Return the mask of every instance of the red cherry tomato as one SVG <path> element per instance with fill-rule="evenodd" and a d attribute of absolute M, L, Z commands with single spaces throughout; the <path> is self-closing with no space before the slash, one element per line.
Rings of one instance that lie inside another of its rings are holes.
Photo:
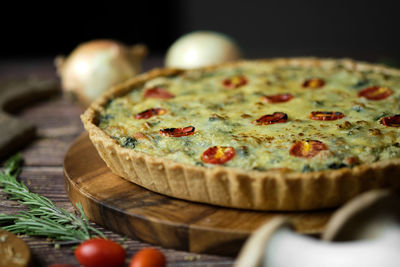
<path fill-rule="evenodd" d="M 75 251 L 75 256 L 79 263 L 86 267 L 118 267 L 123 265 L 125 261 L 125 252 L 124 248 L 120 245 L 110 240 L 99 238 L 94 238 L 89 240 L 88 240 L 79 245 Z"/>
<path fill-rule="evenodd" d="M 282 112 L 274 112 L 273 114 L 269 114 L 265 115 L 254 121 L 252 123 L 256 125 L 265 125 L 279 123 L 283 123 L 287 122 L 288 118 L 287 114 Z"/>
<path fill-rule="evenodd" d="M 154 248 L 145 248 L 143 249 L 142 249 L 133 256 L 130 262 L 130 263 L 129 267 L 165 267 L 166 265 L 166 259 L 162 252 Z"/>
<path fill-rule="evenodd" d="M 278 94 L 274 95 L 262 96 L 262 100 L 263 102 L 272 103 L 281 103 L 290 101 L 293 97 L 294 96 L 288 93 L 284 93 L 286 94 Z"/>
<path fill-rule="evenodd" d="M 321 88 L 325 85 L 325 81 L 319 78 L 312 78 L 303 82 L 302 87 L 305 88 L 316 89 Z"/>
<path fill-rule="evenodd" d="M 310 117 L 313 120 L 317 120 L 328 121 L 340 119 L 346 116 L 343 113 L 339 112 L 335 112 L 317 111 L 313 111 L 315 112 L 311 112 Z"/>
<path fill-rule="evenodd" d="M 245 76 L 237 75 L 228 78 L 224 80 L 223 80 L 222 84 L 227 88 L 231 89 L 235 89 L 245 85 L 249 82 Z"/>
<path fill-rule="evenodd" d="M 235 149 L 232 147 L 219 146 L 209 147 L 206 151 L 203 152 L 202 157 L 202 161 L 209 164 L 223 164 L 232 159 L 235 155 Z"/>
<path fill-rule="evenodd" d="M 165 89 L 161 87 L 153 87 L 155 88 L 150 88 L 145 91 L 144 93 L 144 97 L 147 98 L 152 98 L 165 99 L 169 99 L 174 97 L 174 95 Z"/>
<path fill-rule="evenodd" d="M 160 130 L 160 134 L 164 136 L 173 137 L 179 137 L 193 135 L 195 131 L 195 127 L 191 126 L 187 126 L 189 127 L 179 128 L 168 128 Z"/>
<path fill-rule="evenodd" d="M 329 149 L 326 146 L 323 142 L 315 140 L 309 140 L 305 141 L 298 141 L 294 143 L 290 149 L 290 155 L 297 157 L 306 158 L 310 158 L 316 156 L 320 151 Z"/>
<path fill-rule="evenodd" d="M 400 114 L 397 114 L 397 115 L 386 117 L 385 117 L 381 119 L 381 123 L 386 126 L 393 127 L 400 127 Z"/>
<path fill-rule="evenodd" d="M 166 111 L 168 110 L 161 108 L 151 108 L 137 114 L 135 116 L 136 119 L 146 119 L 150 118 L 154 116 L 163 115 L 168 112 Z"/>
<path fill-rule="evenodd" d="M 371 86 L 373 87 L 369 87 L 362 90 L 358 93 L 358 97 L 364 97 L 368 99 L 369 100 L 373 100 L 375 101 L 384 99 L 388 97 L 393 93 L 391 89 L 387 87 L 377 86 Z"/>

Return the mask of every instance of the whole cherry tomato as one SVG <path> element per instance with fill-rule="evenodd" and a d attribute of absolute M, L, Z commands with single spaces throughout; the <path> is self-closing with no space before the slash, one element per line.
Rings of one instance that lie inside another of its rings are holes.
<path fill-rule="evenodd" d="M 166 265 L 166 259 L 162 252 L 154 248 L 145 248 L 143 249 L 142 249 L 133 256 L 130 262 L 130 263 L 129 267 L 165 267 Z"/>
<path fill-rule="evenodd" d="M 74 253 L 76 258 L 79 262 L 81 264 L 86 267 L 118 267 L 123 265 L 125 261 L 125 252 L 124 248 L 120 245 L 110 240 L 99 238 L 94 238 L 84 242 L 78 246 Z"/>

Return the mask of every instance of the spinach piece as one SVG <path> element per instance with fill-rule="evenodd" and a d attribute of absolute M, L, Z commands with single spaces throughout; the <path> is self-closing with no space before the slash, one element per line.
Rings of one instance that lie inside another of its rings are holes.
<path fill-rule="evenodd" d="M 315 106 L 319 107 L 323 107 L 325 105 L 324 101 L 319 100 L 315 100 L 314 103 Z"/>
<path fill-rule="evenodd" d="M 349 166 L 343 163 L 339 163 L 335 162 L 336 163 L 332 163 L 328 165 L 328 168 L 331 169 L 339 169 L 347 167 L 349 167 Z"/>
<path fill-rule="evenodd" d="M 237 150 L 236 150 L 238 155 L 241 157 L 245 157 L 249 156 L 249 154 L 248 147 L 246 146 L 239 146 L 241 147 L 237 148 Z"/>
<path fill-rule="evenodd" d="M 357 81 L 358 82 L 352 85 L 352 86 L 354 89 L 358 89 L 362 87 L 365 87 L 370 83 L 369 80 L 365 79 L 361 79 Z"/>
<path fill-rule="evenodd" d="M 312 172 L 313 170 L 312 166 L 311 168 L 310 166 L 311 165 L 305 164 L 302 169 L 302 172 Z"/>
<path fill-rule="evenodd" d="M 109 120 L 114 119 L 114 116 L 111 114 L 101 114 L 99 117 L 99 124 L 105 123 Z"/>
<path fill-rule="evenodd" d="M 359 112 L 363 111 L 363 107 L 362 107 L 358 105 L 354 106 L 351 108 L 357 112 Z"/>
<path fill-rule="evenodd" d="M 120 144 L 124 147 L 133 149 L 133 147 L 134 149 L 137 143 L 137 140 L 135 138 L 131 137 L 123 137 L 119 140 L 121 140 Z"/>
<path fill-rule="evenodd" d="M 377 121 L 384 117 L 388 116 L 389 114 L 390 116 L 390 113 L 385 111 L 374 117 L 374 120 Z"/>
<path fill-rule="evenodd" d="M 226 119 L 224 117 L 217 114 L 212 114 L 209 118 L 208 120 L 212 122 L 213 121 L 221 121 Z"/>

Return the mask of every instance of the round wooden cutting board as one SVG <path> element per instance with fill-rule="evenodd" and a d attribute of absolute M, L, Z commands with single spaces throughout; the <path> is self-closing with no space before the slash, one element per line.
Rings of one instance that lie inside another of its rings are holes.
<path fill-rule="evenodd" d="M 160 245 L 164 247 L 200 253 L 205 253 L 225 255 L 233 255 L 238 252 L 241 246 L 248 236 L 259 227 L 270 220 L 278 216 L 289 217 L 293 222 L 297 231 L 302 233 L 316 235 L 320 234 L 334 210 L 326 210 L 311 212 L 269 212 L 242 210 L 214 206 L 176 199 L 153 192 L 127 181 L 111 172 L 95 150 L 86 133 L 83 133 L 70 147 L 65 157 L 64 164 L 65 181 L 67 194 L 74 205 L 80 201 L 89 219 L 109 229 L 149 243 Z"/>

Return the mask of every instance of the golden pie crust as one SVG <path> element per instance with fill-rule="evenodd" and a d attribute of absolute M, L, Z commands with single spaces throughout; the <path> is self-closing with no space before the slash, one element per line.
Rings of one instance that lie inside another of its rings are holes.
<path fill-rule="evenodd" d="M 183 73 L 183 70 L 173 69 L 156 69 L 138 76 L 120 85 L 114 87 L 93 103 L 81 117 L 84 127 L 88 131 L 90 139 L 109 168 L 116 174 L 134 183 L 156 192 L 181 199 L 235 208 L 262 210 L 311 210 L 338 206 L 360 193 L 371 189 L 382 188 L 400 189 L 400 162 L 399 158 L 335 170 L 328 170 L 304 173 L 281 170 L 257 171 L 251 171 L 221 166 L 215 166 L 211 168 L 186 164 L 152 156 L 129 148 L 121 147 L 116 141 L 97 126 L 99 115 L 111 99 L 124 95 L 153 78 Z M 259 60 L 262 64 L 327 67 L 338 62 L 333 59 L 301 58 Z M 349 59 L 340 60 L 344 67 L 350 70 L 369 70 L 378 71 L 390 74 L 400 75 L 400 71 L 382 66 L 356 62 Z M 207 68 L 207 70 L 218 68 L 227 64 Z M 242 63 L 240 62 L 230 63 L 230 65 Z"/>

